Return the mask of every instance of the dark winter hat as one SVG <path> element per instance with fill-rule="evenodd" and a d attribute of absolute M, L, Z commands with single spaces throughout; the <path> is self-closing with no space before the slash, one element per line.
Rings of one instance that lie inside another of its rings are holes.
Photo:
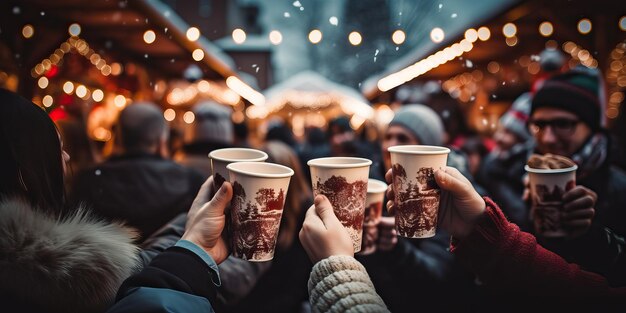
<path fill-rule="evenodd" d="M 442 121 L 438 114 L 428 106 L 420 104 L 409 104 L 411 105 L 406 105 L 397 110 L 392 120 L 389 125 L 397 125 L 402 126 L 411 132 L 419 141 L 423 145 L 443 145 L 444 127 Z"/>
<path fill-rule="evenodd" d="M 206 100 L 195 105 L 192 111 L 195 116 L 195 121 L 186 131 L 184 139 L 184 143 L 205 142 L 227 144 L 232 144 L 234 141 L 234 126 L 231 119 L 232 110 L 228 107 L 210 100 Z"/>
<path fill-rule="evenodd" d="M 573 113 L 593 130 L 598 130 L 601 126 L 603 100 L 600 80 L 599 75 L 588 70 L 580 69 L 576 68 L 568 72 L 554 76 L 544 82 L 544 83 L 536 93 L 532 101 L 531 116 L 538 108 L 547 107 L 555 108 L 567 111 Z"/>

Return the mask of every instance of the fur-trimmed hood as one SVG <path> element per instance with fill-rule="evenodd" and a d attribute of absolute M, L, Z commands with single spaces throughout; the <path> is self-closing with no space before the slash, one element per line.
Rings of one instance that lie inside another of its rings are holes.
<path fill-rule="evenodd" d="M 12 199 L 0 200 L 0 297 L 3 309 L 16 307 L 20 312 L 34 310 L 41 312 L 100 312 L 105 310 L 113 301 L 120 284 L 139 267 L 138 248 L 133 244 L 134 232 L 120 224 L 103 222 L 93 217 L 83 208 L 76 209 L 75 213 L 63 219 L 57 219 L 33 208 L 23 201 Z"/>

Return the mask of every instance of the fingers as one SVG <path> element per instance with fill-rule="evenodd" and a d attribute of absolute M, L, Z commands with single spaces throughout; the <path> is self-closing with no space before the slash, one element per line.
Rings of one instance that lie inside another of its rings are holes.
<path fill-rule="evenodd" d="M 561 220 L 564 221 L 585 220 L 592 220 L 592 219 L 595 214 L 595 210 L 592 208 L 586 208 L 588 209 L 583 209 L 567 212 L 567 211 L 562 213 L 561 216 Z"/>
<path fill-rule="evenodd" d="M 457 169 L 453 167 L 447 166 L 444 168 L 444 172 L 448 173 L 459 181 L 467 184 L 471 184 L 467 178 Z"/>
<path fill-rule="evenodd" d="M 393 180 L 392 171 L 390 168 L 385 174 L 385 179 L 386 181 L 389 185 L 392 184 Z"/>
<path fill-rule="evenodd" d="M 566 192 L 563 196 L 563 200 L 565 203 L 573 201 L 574 199 L 581 198 L 588 195 L 593 202 L 592 206 L 594 206 L 596 201 L 597 201 L 597 194 L 593 191 L 583 186 L 578 185 L 572 189 Z"/>
<path fill-rule="evenodd" d="M 564 201 L 563 205 L 564 211 L 569 212 L 575 211 L 577 210 L 589 208 L 593 208 L 595 204 L 594 199 L 589 195 L 582 195 L 584 196 L 568 201 Z"/>
<path fill-rule="evenodd" d="M 210 197 L 213 190 L 213 178 L 211 175 L 202 185 L 199 190 L 197 195 L 192 204 L 190 211 L 196 211 L 200 209 L 204 204 L 210 200 Z"/>
<path fill-rule="evenodd" d="M 224 210 L 229 204 L 232 198 L 233 194 L 232 186 L 229 182 L 225 182 L 220 188 L 217 192 L 213 198 L 209 203 L 205 204 L 201 210 L 207 210 L 206 216 L 210 218 L 213 217 L 219 217 L 224 215 Z M 209 180 L 206 181 L 209 182 Z"/>
<path fill-rule="evenodd" d="M 457 170 L 451 167 L 448 167 L 444 170 L 438 168 L 434 173 L 435 179 L 440 188 L 444 190 L 452 192 L 456 196 L 464 196 L 468 192 L 467 188 L 467 184 L 455 176 L 461 175 Z"/>
<path fill-rule="evenodd" d="M 561 221 L 562 225 L 567 228 L 586 228 L 591 226 L 592 220 L 590 219 L 576 219 L 578 220 Z"/>
<path fill-rule="evenodd" d="M 303 230 L 306 226 L 306 228 L 314 227 L 318 228 L 321 227 L 325 229 L 324 223 L 323 222 L 318 215 L 317 216 L 316 210 L 314 205 L 311 205 L 309 209 L 306 212 L 305 218 L 303 226 Z"/>
<path fill-rule="evenodd" d="M 395 213 L 395 208 L 394 201 L 392 200 L 388 200 L 386 205 L 389 215 L 394 215 Z"/>
<path fill-rule="evenodd" d="M 326 227 L 326 228 L 339 226 L 343 227 L 341 223 L 338 219 L 335 214 L 332 206 L 330 202 L 326 196 L 322 195 L 317 195 L 314 200 L 315 211 Z"/>

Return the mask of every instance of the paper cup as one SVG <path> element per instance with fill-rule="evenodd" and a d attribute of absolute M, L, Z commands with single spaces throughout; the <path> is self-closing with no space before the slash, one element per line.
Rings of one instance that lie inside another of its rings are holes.
<path fill-rule="evenodd" d="M 373 254 L 376 250 L 376 233 L 377 229 L 375 229 L 380 222 L 382 215 L 383 203 L 385 195 L 385 191 L 387 190 L 387 184 L 381 181 L 373 179 L 369 179 L 368 182 L 367 192 L 364 215 L 362 245 L 360 253 L 363 255 Z"/>
<path fill-rule="evenodd" d="M 565 192 L 573 188 L 576 183 L 576 175 L 577 165 L 563 169 L 538 169 L 532 168 L 526 165 L 525 168 L 529 175 L 530 190 L 532 202 L 531 210 L 531 214 L 536 234 L 544 237 L 563 237 L 567 235 L 561 226 L 561 216 L 563 209 L 563 204 L 562 197 Z"/>
<path fill-rule="evenodd" d="M 211 166 L 215 190 L 219 189 L 230 173 L 227 168 L 228 164 L 236 162 L 263 162 L 269 157 L 266 153 L 260 150 L 244 148 L 226 148 L 215 150 L 209 153 L 209 157 L 211 161 Z"/>
<path fill-rule="evenodd" d="M 231 203 L 231 220 L 230 229 L 234 256 L 245 260 L 258 262 L 271 260 L 273 257 L 285 200 L 291 176 L 295 173 L 292 169 L 278 164 L 254 162 L 237 162 L 227 165 L 233 190 L 233 197 Z"/>
<path fill-rule="evenodd" d="M 373 163 L 369 159 L 346 157 L 330 157 L 314 159 L 307 162 L 311 171 L 311 175 L 314 197 L 321 194 L 326 196 L 330 201 L 336 215 L 348 232 L 352 240 L 355 253 L 361 251 L 362 231 L 369 173 L 369 166 Z"/>
<path fill-rule="evenodd" d="M 441 191 L 434 178 L 434 170 L 445 167 L 450 150 L 446 147 L 418 145 L 391 146 L 388 150 L 391 155 L 392 171 L 395 196 L 394 200 L 396 229 L 400 236 L 411 238 L 428 238 L 434 236 L 436 232 L 437 218 Z"/>

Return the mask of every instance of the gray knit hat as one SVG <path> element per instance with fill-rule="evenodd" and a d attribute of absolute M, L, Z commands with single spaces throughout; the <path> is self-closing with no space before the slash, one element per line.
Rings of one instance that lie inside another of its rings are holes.
<path fill-rule="evenodd" d="M 527 124 L 530 112 L 532 100 L 532 95 L 528 92 L 519 96 L 513 103 L 507 112 L 504 113 L 500 119 L 500 124 L 507 129 L 512 132 L 522 140 L 524 141 L 530 139 L 531 136 L 527 128 Z"/>
<path fill-rule="evenodd" d="M 398 125 L 403 127 L 410 131 L 418 140 L 421 145 L 443 145 L 444 127 L 442 121 L 438 114 L 428 106 L 420 104 L 408 104 L 410 105 L 405 105 L 396 111 L 394 117 L 389 125 Z"/>
<path fill-rule="evenodd" d="M 192 110 L 195 116 L 194 123 L 190 126 L 185 133 L 184 140 L 185 143 L 204 142 L 230 144 L 234 143 L 234 126 L 231 117 L 232 110 L 228 107 L 212 101 L 208 100 L 199 103 L 194 106 Z"/>

